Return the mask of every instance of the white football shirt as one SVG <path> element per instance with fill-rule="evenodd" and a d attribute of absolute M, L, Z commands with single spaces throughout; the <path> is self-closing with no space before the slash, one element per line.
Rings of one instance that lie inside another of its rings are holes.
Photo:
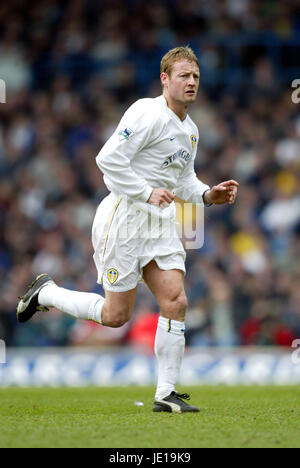
<path fill-rule="evenodd" d="M 198 135 L 198 128 L 187 114 L 183 122 L 168 106 L 163 95 L 156 98 L 147 98 L 136 101 L 124 114 L 116 130 L 103 147 L 96 158 L 97 165 L 104 174 L 104 181 L 108 189 L 112 192 L 145 202 L 148 200 L 154 188 L 166 188 L 185 201 L 199 204 L 203 204 L 202 194 L 211 187 L 199 181 L 194 170 L 194 162 L 197 151 Z"/>

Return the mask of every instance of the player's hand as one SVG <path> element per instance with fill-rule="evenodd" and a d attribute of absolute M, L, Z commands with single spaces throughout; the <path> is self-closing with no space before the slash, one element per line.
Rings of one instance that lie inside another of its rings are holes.
<path fill-rule="evenodd" d="M 158 188 L 153 190 L 148 202 L 150 204 L 158 206 L 165 207 L 169 206 L 171 202 L 175 199 L 175 195 L 168 190 L 164 188 Z"/>
<path fill-rule="evenodd" d="M 213 187 L 204 194 L 205 203 L 223 204 L 226 203 L 233 204 L 236 198 L 237 194 L 237 189 L 239 185 L 238 181 L 233 180 L 229 180 L 221 183 Z"/>

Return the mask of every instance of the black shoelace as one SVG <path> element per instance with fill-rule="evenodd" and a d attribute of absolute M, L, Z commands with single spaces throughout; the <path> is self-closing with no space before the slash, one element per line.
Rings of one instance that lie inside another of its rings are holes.
<path fill-rule="evenodd" d="M 186 393 L 183 393 L 181 394 L 177 392 L 173 392 L 174 396 L 175 396 L 181 399 L 190 400 L 190 395 Z"/>

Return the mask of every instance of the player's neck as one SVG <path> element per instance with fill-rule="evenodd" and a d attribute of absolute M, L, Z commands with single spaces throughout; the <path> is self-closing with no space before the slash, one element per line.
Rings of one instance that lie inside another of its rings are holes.
<path fill-rule="evenodd" d="M 181 121 L 184 121 L 186 117 L 187 113 L 188 105 L 186 104 L 181 103 L 177 101 L 172 100 L 167 94 L 168 93 L 163 93 L 165 99 L 168 107 L 178 116 Z"/>

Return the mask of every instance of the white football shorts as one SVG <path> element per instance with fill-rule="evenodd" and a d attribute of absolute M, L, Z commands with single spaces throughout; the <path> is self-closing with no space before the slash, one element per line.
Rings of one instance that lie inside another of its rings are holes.
<path fill-rule="evenodd" d="M 94 259 L 98 274 L 98 283 L 103 285 L 104 290 L 120 292 L 127 291 L 135 288 L 139 282 L 143 282 L 143 269 L 150 261 L 155 260 L 159 268 L 163 270 L 178 269 L 185 273 L 185 264 L 186 254 L 177 232 L 175 222 L 176 208 L 174 203 L 164 209 L 142 202 L 136 201 L 124 196 L 111 193 L 100 203 L 95 216 L 92 231 L 92 241 L 94 249 Z"/>

